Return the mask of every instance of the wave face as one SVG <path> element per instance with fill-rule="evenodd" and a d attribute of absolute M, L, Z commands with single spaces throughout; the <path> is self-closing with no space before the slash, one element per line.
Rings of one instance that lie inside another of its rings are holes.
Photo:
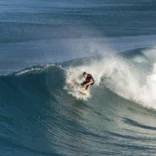
<path fill-rule="evenodd" d="M 122 55 L 112 53 L 108 55 L 91 57 L 74 60 L 60 64 L 50 64 L 37 66 L 30 68 L 5 76 L 0 76 L 0 124 L 1 128 L 0 135 L 0 152 L 4 155 L 28 155 L 37 156 L 52 155 L 59 156 L 68 155 L 68 156 L 83 155 L 155 155 L 156 132 L 155 119 L 156 100 L 155 96 L 156 88 L 156 56 L 153 48 L 149 50 L 141 50 L 129 52 Z M 87 71 L 93 75 L 96 81 L 95 85 L 90 87 L 90 95 L 86 97 L 79 95 L 75 89 L 71 87 L 69 82 L 73 79 L 77 79 L 78 83 L 82 81 L 81 75 L 83 71 Z"/>

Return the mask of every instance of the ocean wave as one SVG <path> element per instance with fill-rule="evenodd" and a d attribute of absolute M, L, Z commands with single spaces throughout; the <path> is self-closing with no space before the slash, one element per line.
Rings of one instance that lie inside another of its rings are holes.
<path fill-rule="evenodd" d="M 156 108 L 155 104 L 156 100 L 155 96 L 156 90 L 156 65 L 155 61 L 156 57 L 154 51 L 154 47 L 153 49 L 145 50 L 134 55 L 134 53 L 131 57 L 125 55 L 113 53 L 102 55 L 104 56 L 96 56 L 82 59 L 74 60 L 57 65 L 51 64 L 36 66 L 18 72 L 7 76 L 10 77 L 10 80 L 15 79 L 16 81 L 10 83 L 14 83 L 16 82 L 19 86 L 18 80 L 26 81 L 25 86 L 28 82 L 29 86 L 30 84 L 34 87 L 32 81 L 29 82 L 29 77 L 33 79 L 40 86 L 39 80 L 44 78 L 42 82 L 44 87 L 49 89 L 49 92 L 54 93 L 53 89 L 59 88 L 61 93 L 65 91 L 70 94 L 77 99 L 81 99 L 86 100 L 95 96 L 93 92 L 98 92 L 98 88 L 101 87 L 105 90 L 107 89 L 118 95 L 123 98 L 127 99 L 148 108 Z M 82 72 L 86 71 L 94 76 L 95 80 L 95 85 L 90 87 L 90 91 L 87 97 L 79 93 L 79 87 L 75 85 L 71 85 L 72 80 L 76 79 L 79 84 L 83 81 Z M 2 78 L 5 80 L 5 77 Z"/>
<path fill-rule="evenodd" d="M 152 137 L 155 132 L 155 122 L 152 116 L 155 116 L 155 111 L 145 109 L 144 107 L 155 110 L 155 93 L 156 83 L 155 74 L 156 65 L 154 61 L 155 56 L 151 57 L 152 53 L 148 54 L 148 50 L 128 56 L 116 54 L 112 53 L 108 55 L 98 56 L 68 61 L 60 64 L 54 64 L 40 65 L 25 69 L 21 71 L 5 76 L 0 76 L 0 119 L 1 131 L 0 135 L 1 139 L 1 145 L 13 150 L 18 156 L 23 150 L 30 155 L 70 155 L 72 156 L 77 154 L 81 155 L 85 154 L 90 155 L 95 153 L 99 155 L 116 154 L 115 150 L 119 151 L 121 150 L 128 155 L 134 153 L 133 147 L 138 151 L 143 150 L 154 151 L 153 143 L 155 143 L 155 138 Z M 86 71 L 94 76 L 95 80 L 95 85 L 90 87 L 90 95 L 86 97 L 78 94 L 76 89 L 70 86 L 71 79 L 76 79 L 79 83 L 83 81 L 82 75 L 82 71 Z M 110 145 L 114 147 L 114 151 L 109 150 Z M 124 141 L 131 142 L 126 145 Z M 147 145 L 143 140 L 148 141 Z M 63 147 L 64 151 L 59 150 Z"/>

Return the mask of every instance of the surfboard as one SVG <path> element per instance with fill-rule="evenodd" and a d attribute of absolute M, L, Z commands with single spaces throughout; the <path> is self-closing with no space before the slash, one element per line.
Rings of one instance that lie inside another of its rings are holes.
<path fill-rule="evenodd" d="M 87 90 L 83 87 L 80 88 L 80 93 L 84 95 L 87 95 L 88 91 L 87 93 Z"/>
<path fill-rule="evenodd" d="M 74 79 L 71 83 L 72 86 L 75 86 L 79 88 L 80 89 L 78 89 L 80 94 L 85 95 L 85 96 L 89 94 L 88 90 L 85 89 L 85 87 L 81 86 L 82 85 L 75 80 Z"/>

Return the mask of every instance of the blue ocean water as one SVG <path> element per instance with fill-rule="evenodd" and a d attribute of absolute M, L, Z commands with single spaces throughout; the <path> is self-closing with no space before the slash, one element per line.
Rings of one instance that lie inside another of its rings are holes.
<path fill-rule="evenodd" d="M 156 2 L 153 0 L 133 0 L 129 1 L 123 0 L 56 0 L 16 0 L 12 1 L 2 0 L 0 2 L 0 107 L 0 156 L 95 156 L 112 155 L 122 156 L 141 155 L 156 155 L 156 150 L 155 146 L 156 142 L 156 96 L 156 50 L 155 46 L 156 40 Z M 83 71 L 87 71 L 93 75 L 95 79 L 95 85 L 90 87 L 89 95 L 84 96 L 79 93 L 76 86 L 70 84 L 71 80 L 75 79 L 79 82 L 83 81 L 81 75 Z"/>

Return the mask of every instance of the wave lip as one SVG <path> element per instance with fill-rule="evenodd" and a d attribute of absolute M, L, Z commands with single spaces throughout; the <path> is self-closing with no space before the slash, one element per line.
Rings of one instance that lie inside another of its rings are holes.
<path fill-rule="evenodd" d="M 83 64 L 74 66 L 69 66 L 66 70 L 66 84 L 65 89 L 71 94 L 78 99 L 79 99 L 83 98 L 78 95 L 77 94 L 77 88 L 70 88 L 70 84 L 73 79 L 75 79 L 80 83 L 84 80 L 81 76 L 84 71 L 86 71 L 94 76 L 95 80 L 95 85 L 90 87 L 91 89 L 90 95 L 89 98 L 93 97 L 92 90 L 97 87 L 101 87 L 102 86 L 105 90 L 106 88 L 110 90 L 114 93 L 124 98 L 148 108 L 155 109 L 156 107 L 155 103 L 156 101 L 155 95 L 156 91 L 156 75 L 155 71 L 156 65 L 152 57 L 152 61 L 148 56 L 148 54 L 143 51 L 135 55 L 129 56 L 127 57 L 124 53 L 124 56 L 117 54 L 107 54 L 100 58 L 92 60 Z"/>

